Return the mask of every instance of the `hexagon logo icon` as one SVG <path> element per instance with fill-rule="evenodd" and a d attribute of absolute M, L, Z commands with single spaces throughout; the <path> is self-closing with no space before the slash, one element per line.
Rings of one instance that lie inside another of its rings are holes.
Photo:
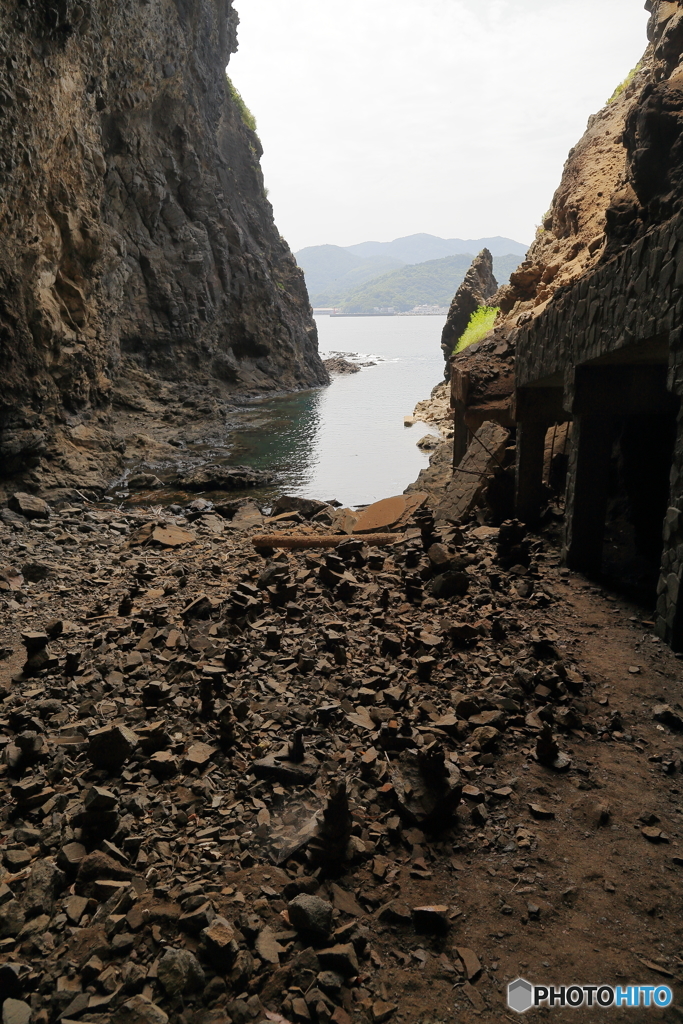
<path fill-rule="evenodd" d="M 533 1006 L 533 988 L 531 984 L 524 979 L 519 978 L 508 984 L 508 1007 L 518 1013 L 524 1013 Z"/>

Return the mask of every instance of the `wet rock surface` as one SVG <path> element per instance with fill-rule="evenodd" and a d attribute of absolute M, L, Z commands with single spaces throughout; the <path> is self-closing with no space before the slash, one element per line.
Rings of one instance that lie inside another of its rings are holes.
<path fill-rule="evenodd" d="M 666 978 L 678 989 L 677 903 L 682 890 L 679 810 L 681 759 L 680 661 L 655 638 L 643 613 L 562 569 L 551 536 L 527 535 L 522 525 L 437 522 L 422 504 L 400 528 L 396 543 L 378 549 L 341 535 L 338 549 L 257 553 L 251 539 L 258 531 L 329 534 L 314 504 L 267 519 L 254 504 L 238 505 L 229 519 L 201 500 L 178 513 L 105 509 L 84 503 L 47 508 L 47 520 L 0 514 L 0 851 L 0 997 L 11 1020 L 205 1024 L 443 1019 L 446 1004 L 463 1021 L 504 1019 L 505 984 L 520 974 L 533 979 L 591 977 L 598 953 L 605 983 Z M 28 562 L 48 566 L 49 574 L 22 575 Z"/>
<path fill-rule="evenodd" d="M 329 374 L 351 374 L 360 372 L 361 368 L 360 364 L 351 362 L 343 357 L 338 356 L 325 359 L 323 363 Z"/>
<path fill-rule="evenodd" d="M 235 397 L 324 385 L 329 379 L 317 353 L 317 336 L 301 271 L 275 226 L 260 167 L 261 143 L 226 79 L 225 68 L 237 45 L 237 15 L 230 0 L 158 1 L 123 6 L 103 0 L 62 0 L 52 5 L 0 2 L 2 45 L 0 68 L 0 294 L 3 308 L 0 350 L 4 375 L 0 406 L 0 476 L 23 481 L 22 490 L 52 493 L 65 487 L 95 492 L 98 497 L 140 445 L 148 451 L 176 439 L 181 426 L 208 435 L 224 427 Z"/>

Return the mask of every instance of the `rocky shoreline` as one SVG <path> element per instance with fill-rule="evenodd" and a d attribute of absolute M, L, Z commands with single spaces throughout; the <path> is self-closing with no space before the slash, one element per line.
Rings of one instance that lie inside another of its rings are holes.
<path fill-rule="evenodd" d="M 339 531 L 340 511 L 320 503 L 282 503 L 269 520 L 252 501 L 212 504 L 199 498 L 184 508 L 123 510 L 82 503 L 49 508 L 36 497 L 17 495 L 0 513 L 0 725 L 2 810 L 0 814 L 0 992 L 5 1020 L 210 1024 L 286 1022 L 444 1021 L 455 1007 L 460 1021 L 503 1019 L 505 984 L 528 967 L 538 978 L 549 955 L 558 977 L 564 953 L 582 967 L 616 941 L 611 919 L 618 914 L 621 952 L 603 960 L 605 982 L 617 971 L 677 979 L 681 967 L 663 891 L 677 883 L 678 823 L 667 797 L 680 763 L 680 711 L 665 691 L 679 671 L 673 654 L 649 636 L 640 612 L 601 594 L 560 568 L 552 536 L 525 536 L 522 527 L 435 522 L 423 504 L 387 547 L 371 548 L 340 532 L 337 550 L 315 548 L 316 535 Z M 309 537 L 308 551 L 258 551 L 252 539 L 261 532 Z M 591 929 L 579 924 L 582 904 L 591 905 Z"/>
<path fill-rule="evenodd" d="M 439 432 L 438 438 L 426 435 L 416 442 L 419 447 L 431 452 L 428 466 L 421 470 L 417 479 L 407 487 L 405 493 L 418 491 L 428 493 L 433 504 L 437 506 L 441 500 L 452 477 L 453 447 L 453 418 L 450 406 L 450 384 L 444 381 L 436 385 L 432 390 L 430 397 L 417 403 L 412 415 L 405 418 L 406 426 L 415 426 L 421 423 L 429 423 L 435 426 Z"/>

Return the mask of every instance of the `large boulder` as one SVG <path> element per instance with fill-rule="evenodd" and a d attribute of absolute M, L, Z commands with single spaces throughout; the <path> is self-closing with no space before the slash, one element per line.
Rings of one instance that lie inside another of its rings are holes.
<path fill-rule="evenodd" d="M 29 520 L 40 519 L 46 520 L 49 519 L 50 509 L 46 501 L 36 496 L 22 492 L 17 492 L 8 500 L 8 505 L 11 510 Z"/>

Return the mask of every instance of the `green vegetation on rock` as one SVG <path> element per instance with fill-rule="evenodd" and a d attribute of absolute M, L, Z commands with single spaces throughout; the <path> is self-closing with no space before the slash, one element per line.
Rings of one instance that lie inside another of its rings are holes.
<path fill-rule="evenodd" d="M 617 87 L 612 95 L 606 103 L 609 104 L 616 100 L 626 89 L 630 85 L 641 68 L 643 62 L 639 62 L 629 73 L 626 77 Z"/>
<path fill-rule="evenodd" d="M 247 127 L 254 132 L 256 132 L 257 124 L 256 119 L 247 106 L 241 95 L 232 82 L 229 76 L 226 73 L 226 80 L 230 96 L 237 106 L 241 116 L 242 120 Z"/>
<path fill-rule="evenodd" d="M 480 306 L 472 315 L 466 329 L 458 341 L 454 350 L 456 353 L 464 350 L 468 347 L 482 340 L 493 328 L 499 311 L 499 307 Z"/>

